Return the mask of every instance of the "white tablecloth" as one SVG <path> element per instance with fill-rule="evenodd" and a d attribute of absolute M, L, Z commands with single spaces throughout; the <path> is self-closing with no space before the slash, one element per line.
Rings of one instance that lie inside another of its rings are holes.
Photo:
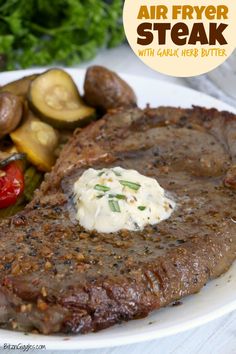
<path fill-rule="evenodd" d="M 173 336 L 139 344 L 135 344 L 121 347 L 92 350 L 71 351 L 67 353 L 76 354 L 74 353 L 84 354 L 171 354 L 236 354 L 236 311 L 228 315 L 201 327 Z M 92 62 L 81 65 L 81 69 L 93 64 L 103 65 L 115 71 L 159 79 L 187 86 L 189 84 L 183 79 L 170 77 L 155 72 L 144 65 L 133 53 L 128 46 L 124 46 L 108 51 L 102 51 Z M 58 354 L 62 351 L 35 351 L 30 353 L 35 353 Z M 20 351 L 1 350 L 0 353 L 20 353 Z M 67 352 L 63 351 L 63 354 Z"/>

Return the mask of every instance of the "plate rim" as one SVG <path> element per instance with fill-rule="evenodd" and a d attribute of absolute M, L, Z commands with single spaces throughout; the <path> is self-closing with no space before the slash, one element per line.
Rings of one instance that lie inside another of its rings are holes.
<path fill-rule="evenodd" d="M 187 86 L 181 85 L 175 82 L 170 82 L 160 78 L 154 78 L 146 77 L 143 75 L 138 75 L 130 74 L 120 71 L 114 71 L 119 75 L 126 80 L 131 79 L 140 79 L 151 82 L 157 82 L 162 84 L 162 85 L 171 87 L 175 89 L 179 88 L 181 90 L 188 92 L 190 92 L 195 95 L 202 97 L 203 99 L 210 100 L 213 104 L 223 106 L 223 111 L 225 110 L 231 113 L 236 114 L 236 108 L 227 103 L 207 94 L 203 92 Z M 38 67 L 23 69 L 4 71 L 0 72 L 0 78 L 5 75 L 9 76 L 17 74 L 17 76 L 25 73 L 29 75 L 35 73 L 39 73 L 48 70 L 56 68 L 65 70 L 69 72 L 74 72 L 76 71 L 81 72 L 82 75 L 85 75 L 87 68 L 67 67 L 62 66 L 58 65 L 59 66 L 54 66 Z M 215 108 L 213 105 L 211 108 Z M 194 103 L 191 105 L 194 106 Z"/>

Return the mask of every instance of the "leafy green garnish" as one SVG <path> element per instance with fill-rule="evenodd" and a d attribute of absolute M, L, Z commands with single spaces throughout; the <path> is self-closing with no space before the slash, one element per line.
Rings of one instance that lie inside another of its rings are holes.
<path fill-rule="evenodd" d="M 96 184 L 94 188 L 96 190 L 105 192 L 110 190 L 110 188 L 104 185 Z"/>
<path fill-rule="evenodd" d="M 138 189 L 142 186 L 140 184 L 128 181 L 122 180 L 118 181 L 120 182 L 120 184 L 131 189 L 136 190 L 140 190 Z"/>
<path fill-rule="evenodd" d="M 110 200 L 108 201 L 109 205 L 109 206 L 112 212 L 119 212 L 119 213 L 121 212 L 118 201 L 114 200 Z"/>
<path fill-rule="evenodd" d="M 142 211 L 143 211 L 147 208 L 144 206 L 138 206 L 138 209 Z"/>
<path fill-rule="evenodd" d="M 37 0 L 33 1 L 15 0 L 0 0 L 0 58 L 1 70 L 5 69 L 9 70 L 33 66 L 48 66 L 54 64 L 63 64 L 69 66 L 80 63 L 81 61 L 88 60 L 95 56 L 98 49 L 105 47 L 114 47 L 120 44 L 125 38 L 121 19 L 122 17 L 123 0 L 49 0 Z"/>

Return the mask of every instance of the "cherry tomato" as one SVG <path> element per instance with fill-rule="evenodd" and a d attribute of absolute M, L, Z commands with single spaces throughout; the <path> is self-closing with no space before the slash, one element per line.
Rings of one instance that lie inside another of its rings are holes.
<path fill-rule="evenodd" d="M 21 168 L 17 162 L 13 162 L 2 168 L 0 170 L 0 209 L 5 208 L 11 205 L 15 204 L 19 196 L 23 193 L 24 189 L 24 176 Z"/>

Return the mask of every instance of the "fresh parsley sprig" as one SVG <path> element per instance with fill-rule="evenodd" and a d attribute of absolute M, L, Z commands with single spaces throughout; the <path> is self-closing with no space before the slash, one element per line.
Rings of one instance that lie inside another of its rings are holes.
<path fill-rule="evenodd" d="M 43 0 L 0 0 L 0 70 L 8 70 L 28 67 L 33 66 L 48 66 L 54 64 L 61 64 L 69 66 L 77 64 L 82 61 L 91 59 L 96 53 L 98 49 L 106 46 L 113 47 L 121 43 L 125 38 L 121 19 L 122 17 L 123 0 Z"/>

